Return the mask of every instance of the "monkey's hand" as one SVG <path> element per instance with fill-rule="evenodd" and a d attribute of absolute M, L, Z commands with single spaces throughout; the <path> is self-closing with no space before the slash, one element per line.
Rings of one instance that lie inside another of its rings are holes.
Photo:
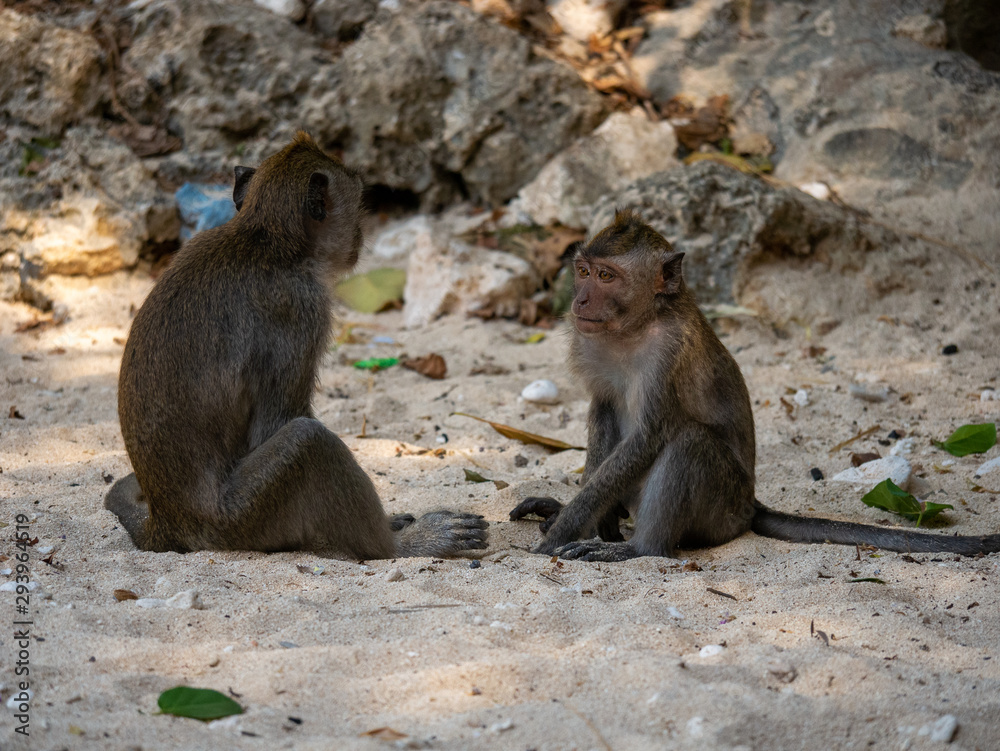
<path fill-rule="evenodd" d="M 515 521 L 519 520 L 530 514 L 534 514 L 542 518 L 539 528 L 542 533 L 546 534 L 556 519 L 564 505 L 550 497 L 527 497 L 516 507 L 510 513 L 510 520 Z"/>
<path fill-rule="evenodd" d="M 563 559 L 575 559 L 584 561 L 611 562 L 624 561 L 632 558 L 639 557 L 637 551 L 626 542 L 606 542 L 594 537 L 594 539 L 572 542 L 555 550 L 554 554 Z"/>
<path fill-rule="evenodd" d="M 440 510 L 425 514 L 396 532 L 397 546 L 400 555 L 410 557 L 423 557 L 450 556 L 466 550 L 487 549 L 488 524 L 481 515 Z"/>

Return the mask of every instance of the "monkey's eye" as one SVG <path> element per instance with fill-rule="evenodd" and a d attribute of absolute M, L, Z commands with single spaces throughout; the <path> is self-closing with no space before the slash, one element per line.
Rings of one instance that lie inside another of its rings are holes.
<path fill-rule="evenodd" d="M 609 281 L 614 278 L 614 274 L 609 271 L 605 269 L 598 270 L 598 276 L 601 281 Z"/>
<path fill-rule="evenodd" d="M 581 278 L 585 278 L 589 276 L 589 270 L 584 266 L 578 266 L 578 273 Z"/>

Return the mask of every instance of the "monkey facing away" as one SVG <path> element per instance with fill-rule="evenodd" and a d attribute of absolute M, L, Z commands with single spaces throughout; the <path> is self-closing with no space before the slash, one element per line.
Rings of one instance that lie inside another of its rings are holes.
<path fill-rule="evenodd" d="M 292 143 L 254 169 L 237 166 L 234 193 L 238 215 L 227 224 L 194 236 L 179 252 L 135 316 L 123 356 L 118 395 L 121 430 L 134 473 L 118 481 L 108 493 L 104 506 L 115 513 L 139 549 L 182 552 L 202 549 L 305 550 L 364 559 L 403 556 L 441 556 L 486 547 L 487 523 L 478 515 L 436 511 L 416 519 L 408 514 L 387 518 L 374 487 L 345 444 L 313 416 L 310 401 L 331 325 L 331 282 L 356 263 L 362 242 L 362 180 L 326 154 L 304 133 L 299 133 Z"/>
<path fill-rule="evenodd" d="M 645 555 L 671 556 L 676 547 L 718 546 L 748 531 L 793 542 L 864 544 L 902 552 L 951 552 L 970 555 L 1000 551 L 1000 534 L 978 537 L 937 535 L 785 514 L 768 509 L 755 499 L 755 432 L 749 394 L 738 366 L 700 311 L 681 274 L 682 254 L 631 211 L 618 211 L 613 222 L 577 253 L 574 260 L 575 292 L 571 315 L 574 327 L 569 363 L 591 392 L 587 454 L 582 489 L 566 507 L 551 498 L 528 497 L 509 514 L 512 521 L 533 513 L 542 516 L 545 536 L 534 552 L 593 561 L 617 561 Z M 634 534 L 626 543 L 619 530 L 619 516 L 634 517 Z"/>

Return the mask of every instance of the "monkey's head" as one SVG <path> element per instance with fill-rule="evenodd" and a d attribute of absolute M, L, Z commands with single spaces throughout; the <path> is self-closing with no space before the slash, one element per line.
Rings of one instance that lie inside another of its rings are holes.
<path fill-rule="evenodd" d="M 630 335 L 644 330 L 673 298 L 685 289 L 681 267 L 683 253 L 674 251 L 669 242 L 631 210 L 618 210 L 612 224 L 602 230 L 584 247 L 579 250 L 574 258 L 575 290 L 572 312 L 576 330 L 585 335 Z"/>
<path fill-rule="evenodd" d="M 356 264 L 363 241 L 362 224 L 362 199 L 364 186 L 360 176 L 323 152 L 307 133 L 300 131 L 288 146 L 265 160 L 258 168 L 236 166 L 233 199 L 239 213 L 238 220 L 247 227 L 265 231 L 287 240 L 287 248 L 305 247 L 311 255 L 329 264 L 333 273 L 345 272 Z"/>

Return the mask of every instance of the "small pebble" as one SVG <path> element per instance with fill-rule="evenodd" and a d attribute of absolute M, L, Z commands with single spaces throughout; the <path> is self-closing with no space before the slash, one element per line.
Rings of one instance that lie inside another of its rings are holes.
<path fill-rule="evenodd" d="M 816 481 L 823 480 L 824 476 L 822 472 L 819 468 L 815 467 L 810 469 L 810 474 L 813 480 Z"/>
<path fill-rule="evenodd" d="M 1000 471 L 1000 457 L 995 458 L 987 461 L 980 465 L 976 472 L 976 476 L 981 476 L 996 471 Z"/>
<path fill-rule="evenodd" d="M 28 592 L 34 592 L 38 589 L 39 585 L 37 581 L 30 581 L 26 583 L 19 583 L 15 581 L 10 581 L 0 586 L 0 591 L 5 592 L 17 592 L 19 587 L 24 586 Z"/>
<path fill-rule="evenodd" d="M 405 580 L 406 578 L 402 571 L 398 568 L 394 568 L 387 573 L 385 577 L 386 581 L 391 582 L 395 582 Z"/>
<path fill-rule="evenodd" d="M 942 355 L 948 356 L 952 355 L 957 354 L 959 350 L 957 345 L 954 344 L 950 344 L 945 346 L 942 350 Z"/>
<path fill-rule="evenodd" d="M 48 545 L 50 546 L 40 546 L 35 548 L 35 552 L 40 555 L 44 556 L 49 554 L 54 550 L 54 546 Z"/>
<path fill-rule="evenodd" d="M 829 186 L 821 182 L 808 182 L 798 186 L 799 190 L 819 200 L 824 201 L 829 199 L 831 194 Z"/>
<path fill-rule="evenodd" d="M 1000 400 L 1000 395 L 996 390 L 992 389 L 986 389 L 981 392 L 980 397 L 980 402 L 995 401 Z"/>
<path fill-rule="evenodd" d="M 514 463 L 516 467 L 521 468 L 527 466 L 529 462 L 527 458 L 521 455 L 516 455 L 514 458 Z"/>
<path fill-rule="evenodd" d="M 489 727 L 489 731 L 493 733 L 500 733 L 514 728 L 514 723 L 510 718 L 502 721 L 495 723 Z"/>
<path fill-rule="evenodd" d="M 479 560 L 472 560 L 469 564 L 469 568 L 472 569 L 477 569 L 481 567 L 481 564 Z"/>
<path fill-rule="evenodd" d="M 698 655 L 703 658 L 707 658 L 721 654 L 725 648 L 720 645 L 715 644 L 702 647 Z"/>
<path fill-rule="evenodd" d="M 803 389 L 798 389 L 793 397 L 793 401 L 800 406 L 804 407 L 809 404 L 809 396 L 807 391 Z"/>
<path fill-rule="evenodd" d="M 541 379 L 531 383 L 522 390 L 521 395 L 525 400 L 537 403 L 548 404 L 555 404 L 559 402 L 559 393 L 557 385 L 553 381 L 546 379 Z"/>
<path fill-rule="evenodd" d="M 890 456 L 907 456 L 911 454 L 915 447 L 915 442 L 913 438 L 905 438 L 900 441 L 890 449 Z"/>
<path fill-rule="evenodd" d="M 951 743 L 958 728 L 958 723 L 957 718 L 953 715 L 949 714 L 943 716 L 933 723 L 922 727 L 918 733 L 920 736 L 929 735 L 932 741 Z"/>
<path fill-rule="evenodd" d="M 833 476 L 830 481 L 837 482 L 847 482 L 870 487 L 886 479 L 891 479 L 893 483 L 905 490 L 909 482 L 912 470 L 910 463 L 901 456 L 888 456 L 847 469 Z"/>
<path fill-rule="evenodd" d="M 903 437 L 904 434 L 894 429 L 888 434 L 887 438 L 891 440 L 897 440 Z"/>
<path fill-rule="evenodd" d="M 22 694 L 27 693 L 29 703 L 34 694 L 33 690 L 29 688 L 22 692 L 20 691 L 14 694 L 7 700 L 6 705 L 8 708 L 13 709 L 17 708 L 24 698 Z"/>
<path fill-rule="evenodd" d="M 300 647 L 297 643 L 289 641 L 279 641 L 279 646 L 288 649 L 292 649 Z"/>
<path fill-rule="evenodd" d="M 206 609 L 197 590 L 192 589 L 179 592 L 166 600 L 165 605 L 172 608 L 181 609 Z"/>
<path fill-rule="evenodd" d="M 884 402 L 888 397 L 888 388 L 884 387 L 880 388 L 869 388 L 863 385 L 851 383 L 848 388 L 848 391 L 851 396 L 860 400 L 870 402 Z"/>

